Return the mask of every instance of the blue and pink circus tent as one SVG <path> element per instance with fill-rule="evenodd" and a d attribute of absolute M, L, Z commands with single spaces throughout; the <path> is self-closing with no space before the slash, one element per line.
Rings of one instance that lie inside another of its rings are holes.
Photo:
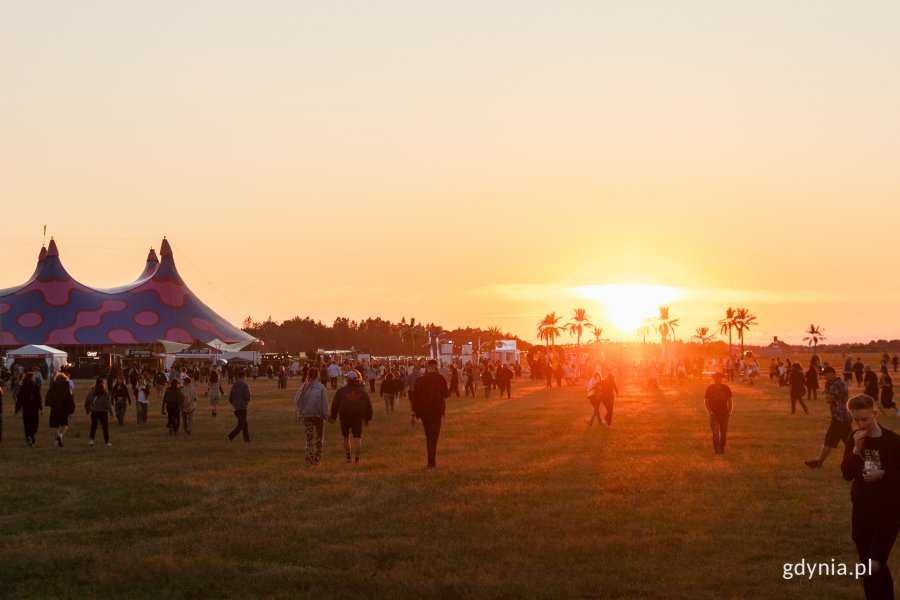
<path fill-rule="evenodd" d="M 169 242 L 163 239 L 159 257 L 151 249 L 143 272 L 130 284 L 110 289 L 91 288 L 75 280 L 62 265 L 56 243 L 52 240 L 46 249 L 41 249 L 35 271 L 28 281 L 19 286 L 0 290 L 0 346 L 16 347 L 28 344 L 55 346 L 77 345 L 114 346 L 143 346 L 162 341 L 191 344 L 198 340 L 222 351 L 238 351 L 257 341 L 254 337 L 233 326 L 197 298 L 178 273 Z"/>

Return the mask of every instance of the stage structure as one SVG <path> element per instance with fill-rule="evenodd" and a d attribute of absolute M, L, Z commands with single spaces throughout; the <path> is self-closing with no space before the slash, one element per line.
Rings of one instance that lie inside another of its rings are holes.
<path fill-rule="evenodd" d="M 123 286 L 107 289 L 89 287 L 75 280 L 63 267 L 55 240 L 41 250 L 35 272 L 24 284 L 0 291 L 0 349 L 16 348 L 30 344 L 48 346 L 67 352 L 69 357 L 95 356 L 99 353 L 121 356 L 126 363 L 130 358 L 161 359 L 165 354 L 165 347 L 169 341 L 183 346 L 200 342 L 223 353 L 257 350 L 257 339 L 229 323 L 197 298 L 178 273 L 170 243 L 164 238 L 161 245 L 159 259 L 151 248 L 143 272 L 132 282 Z"/>

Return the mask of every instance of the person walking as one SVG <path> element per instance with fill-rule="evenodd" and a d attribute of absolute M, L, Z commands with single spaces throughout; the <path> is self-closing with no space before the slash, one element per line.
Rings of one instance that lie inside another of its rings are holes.
<path fill-rule="evenodd" d="M 802 397 L 806 394 L 806 377 L 799 362 L 794 362 L 788 371 L 788 380 L 791 408 L 791 414 L 796 414 L 796 404 L 799 403 L 805 414 L 809 414 L 808 408 Z"/>
<path fill-rule="evenodd" d="M 328 416 L 328 404 L 325 386 L 319 380 L 319 369 L 312 368 L 308 371 L 306 382 L 300 387 L 295 395 L 295 419 L 302 421 L 306 435 L 305 462 L 307 467 L 320 465 L 321 461 L 324 439 L 324 426 L 325 420 Z"/>
<path fill-rule="evenodd" d="M 733 399 L 730 387 L 722 383 L 724 376 L 720 371 L 712 374 L 713 382 L 706 390 L 704 404 L 708 413 L 714 451 L 715 455 L 724 454 L 725 450 L 729 420 L 733 407 Z"/>
<path fill-rule="evenodd" d="M 824 439 L 818 458 L 804 461 L 809 468 L 820 468 L 832 449 L 836 448 L 839 442 L 843 441 L 846 445 L 851 432 L 852 417 L 846 406 L 849 394 L 847 384 L 838 378 L 833 367 L 825 366 L 822 373 L 826 382 L 824 390 L 825 398 L 829 405 L 831 420 Z"/>
<path fill-rule="evenodd" d="M 450 379 L 449 382 L 449 390 L 450 394 L 458 398 L 460 397 L 459 390 L 459 377 L 460 379 L 459 369 L 455 363 L 451 363 L 449 370 Z"/>
<path fill-rule="evenodd" d="M 69 416 L 73 414 L 75 409 L 75 400 L 69 382 L 69 378 L 64 372 L 58 372 L 50 384 L 45 400 L 47 405 L 50 409 L 50 429 L 56 428 L 55 447 L 63 447 L 63 438 L 69 426 Z"/>
<path fill-rule="evenodd" d="M 327 368 L 327 375 L 333 390 L 337 389 L 338 379 L 341 374 L 341 368 L 333 358 Z"/>
<path fill-rule="evenodd" d="M 163 398 L 163 403 L 162 414 L 167 416 L 167 427 L 169 435 L 177 435 L 179 429 L 181 408 L 184 402 L 184 396 L 181 389 L 180 379 L 177 377 L 172 377 L 165 391 Z"/>
<path fill-rule="evenodd" d="M 863 577 L 863 586 L 866 599 L 893 599 L 893 580 L 888 565 L 888 559 L 900 529 L 900 521 L 896 516 L 896 508 L 900 502 L 900 485 L 896 476 L 900 471 L 900 435 L 879 425 L 876 415 L 875 400 L 867 395 L 858 395 L 847 401 L 847 407 L 858 429 L 846 438 L 841 470 L 844 479 L 852 482 L 850 495 L 852 504 L 851 523 L 851 537 L 857 549 L 859 561 L 871 569 Z"/>
<path fill-rule="evenodd" d="M 97 377 L 94 385 L 87 395 L 84 406 L 86 413 L 90 415 L 91 421 L 89 440 L 89 445 L 94 445 L 94 440 L 98 424 L 102 427 L 104 442 L 107 446 L 111 446 L 109 434 L 109 418 L 113 413 L 113 405 L 105 383 L 102 377 Z"/>
<path fill-rule="evenodd" d="M 373 409 L 370 397 L 364 387 L 359 373 L 354 370 L 349 370 L 346 375 L 347 384 L 336 391 L 332 403 L 329 422 L 333 424 L 339 416 L 341 432 L 346 456 L 345 464 L 351 464 L 351 450 L 354 463 L 358 464 L 360 460 L 362 432 L 364 425 L 367 427 L 373 416 Z"/>
<path fill-rule="evenodd" d="M 485 400 L 489 398 L 494 379 L 490 365 L 484 365 L 481 375 L 481 381 L 484 388 Z"/>
<path fill-rule="evenodd" d="M 863 384 L 864 388 L 863 393 L 874 400 L 882 415 L 885 415 L 884 407 L 881 405 L 879 397 L 879 380 L 878 376 L 871 368 L 868 364 L 864 366 Z"/>
<path fill-rule="evenodd" d="M 34 380 L 34 372 L 30 371 L 25 374 L 16 394 L 15 415 L 22 411 L 24 431 L 26 442 L 29 447 L 33 447 L 36 442 L 35 437 L 39 424 L 39 419 L 43 412 L 43 404 L 39 386 L 37 386 Z"/>
<path fill-rule="evenodd" d="M 817 391 L 820 387 L 819 382 L 819 375 L 815 363 L 811 361 L 808 369 L 805 375 L 806 380 L 807 400 L 809 402 L 817 399 Z"/>
<path fill-rule="evenodd" d="M 612 424 L 613 411 L 615 399 L 619 392 L 614 374 L 610 371 L 607 371 L 606 375 L 599 384 L 599 397 L 600 403 L 604 406 L 606 413 L 604 418 L 601 422 L 605 427 L 610 428 Z"/>
<path fill-rule="evenodd" d="M 442 423 L 446 408 L 446 400 L 449 396 L 449 388 L 446 380 L 438 371 L 437 361 L 431 358 L 426 364 L 426 372 L 417 382 L 413 402 L 410 423 L 414 426 L 417 420 L 421 420 L 426 438 L 427 460 L 427 471 L 433 471 L 436 467 L 436 457 L 437 445 Z"/>
<path fill-rule="evenodd" d="M 601 422 L 600 415 L 601 393 L 600 388 L 600 384 L 602 381 L 601 373 L 598 371 L 594 371 L 587 384 L 587 397 L 590 403 L 593 408 L 592 413 L 588 421 L 588 427 L 591 428 L 595 419 Z"/>
<path fill-rule="evenodd" d="M 189 376 L 184 378 L 181 391 L 183 398 L 183 402 L 180 408 L 180 418 L 186 435 L 191 435 L 193 428 L 193 418 L 197 403 L 197 391 L 193 384 L 193 379 Z"/>
<path fill-rule="evenodd" d="M 249 443 L 250 439 L 247 418 L 248 405 L 251 399 L 251 392 L 249 386 L 245 381 L 246 372 L 243 368 L 237 371 L 237 378 L 231 388 L 229 394 L 229 402 L 232 407 L 237 420 L 237 424 L 233 430 L 226 436 L 226 442 L 230 442 L 240 433 L 242 433 L 244 442 Z"/>
<path fill-rule="evenodd" d="M 149 379 L 142 374 L 138 379 L 136 385 L 136 399 L 135 403 L 136 409 L 136 419 L 138 425 L 146 424 L 149 410 L 149 399 L 151 394 L 152 386 Z"/>
<path fill-rule="evenodd" d="M 881 375 L 879 383 L 881 394 L 881 404 L 885 411 L 893 410 L 895 414 L 900 414 L 893 400 L 894 391 L 893 390 L 892 379 L 889 374 L 887 365 L 883 365 L 881 368 Z"/>
<path fill-rule="evenodd" d="M 389 371 L 385 375 L 379 387 L 379 393 L 385 404 L 386 415 L 391 415 L 394 411 L 396 400 L 402 386 L 402 383 L 397 379 L 395 379 L 393 373 Z"/>
<path fill-rule="evenodd" d="M 115 410 L 115 415 L 119 426 L 123 426 L 126 412 L 127 406 L 131 404 L 131 397 L 128 385 L 126 384 L 123 375 L 116 376 L 115 382 L 110 391 L 110 393 Z"/>
<path fill-rule="evenodd" d="M 208 381 L 208 386 L 206 394 L 210 404 L 212 417 L 217 417 L 217 407 L 219 402 L 224 396 L 224 390 L 221 383 L 221 375 L 218 369 L 214 369 L 210 373 Z"/>
<path fill-rule="evenodd" d="M 477 379 L 474 367 L 471 362 L 466 365 L 464 372 L 464 392 L 466 399 L 471 392 L 472 398 L 476 398 L 476 393 L 475 386 Z"/>
<path fill-rule="evenodd" d="M 499 396 L 501 399 L 505 390 L 508 399 L 511 399 L 511 383 L 513 376 L 513 371 L 504 363 L 497 369 L 496 376 L 496 381 L 499 392 Z"/>

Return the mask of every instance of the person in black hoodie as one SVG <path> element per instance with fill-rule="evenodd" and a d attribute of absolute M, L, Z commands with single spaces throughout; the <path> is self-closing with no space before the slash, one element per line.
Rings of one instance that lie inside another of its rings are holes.
<path fill-rule="evenodd" d="M 787 377 L 789 388 L 791 407 L 791 414 L 796 414 L 796 404 L 799 403 L 805 414 L 809 414 L 809 410 L 803 398 L 806 393 L 806 386 L 807 380 L 805 375 L 799 362 L 794 362 L 789 371 Z"/>
<path fill-rule="evenodd" d="M 896 507 L 900 502 L 900 435 L 879 425 L 875 413 L 875 399 L 865 395 L 858 395 L 848 401 L 847 406 L 857 427 L 848 440 L 841 465 L 842 474 L 845 480 L 852 481 L 851 490 L 852 514 L 851 523 L 853 540 L 857 548 L 859 559 L 871 570 L 862 577 L 866 599 L 893 598 L 893 580 L 887 564 L 888 558 L 900 530 L 900 521 L 896 514 Z"/>
<path fill-rule="evenodd" d="M 110 391 L 111 398 L 114 405 L 116 418 L 119 426 L 124 425 L 125 416 L 127 405 L 131 405 L 131 396 L 128 385 L 126 384 L 123 375 L 116 376 L 115 382 Z"/>
<path fill-rule="evenodd" d="M 184 397 L 181 388 L 180 380 L 176 377 L 173 377 L 165 391 L 163 398 L 163 407 L 162 414 L 168 414 L 167 424 L 169 435 L 177 435 L 179 429 L 180 421 L 181 407 L 184 402 Z"/>
<path fill-rule="evenodd" d="M 69 378 L 65 373 L 59 372 L 50 384 L 45 400 L 47 405 L 50 409 L 50 415 L 49 424 L 51 429 L 56 428 L 57 432 L 55 443 L 56 447 L 63 447 L 63 437 L 67 431 L 69 423 L 69 416 L 75 412 L 75 400 L 69 382 Z"/>
<path fill-rule="evenodd" d="M 35 442 L 35 437 L 39 424 L 39 418 L 43 411 L 43 405 L 39 386 L 37 386 L 34 380 L 34 372 L 28 372 L 24 376 L 21 386 L 16 395 L 15 415 L 22 411 L 25 437 L 29 447 L 34 446 Z"/>
<path fill-rule="evenodd" d="M 428 463 L 427 467 L 429 471 L 436 469 L 436 449 L 442 421 L 445 414 L 446 400 L 449 396 L 448 383 L 438 371 L 437 360 L 431 359 L 427 361 L 426 373 L 417 380 L 412 403 L 411 425 L 415 425 L 417 419 L 421 419 L 425 431 Z"/>
<path fill-rule="evenodd" d="M 336 391 L 332 403 L 329 422 L 333 424 L 339 415 L 341 432 L 343 438 L 347 464 L 351 463 L 351 433 L 352 435 L 352 449 L 355 463 L 359 463 L 360 458 L 362 431 L 364 425 L 368 425 L 374 415 L 371 400 L 361 380 L 360 374 L 356 370 L 351 370 L 346 373 L 347 384 Z"/>

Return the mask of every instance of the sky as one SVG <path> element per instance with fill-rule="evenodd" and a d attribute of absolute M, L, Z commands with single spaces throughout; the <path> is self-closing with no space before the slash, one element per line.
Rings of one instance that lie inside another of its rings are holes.
<path fill-rule="evenodd" d="M 895 272 L 900 181 L 900 4 L 880 0 L 859 4 L 828 0 L 754 3 L 634 1 L 287 2 L 145 2 L 0 2 L 0 202 L 6 219 L 0 243 L 0 288 L 20 284 L 32 273 L 46 224 L 70 273 L 82 283 L 104 288 L 129 282 L 141 271 L 148 250 L 167 236 L 184 279 L 208 305 L 233 322 L 308 316 L 330 323 L 336 317 L 432 320 L 449 328 L 498 326 L 534 342 L 537 322 L 551 310 L 566 317 L 583 306 L 609 339 L 637 339 L 623 317 L 665 302 L 680 323 L 676 336 L 687 339 L 698 326 L 714 327 L 728 306 L 746 306 L 759 318 L 747 341 L 800 341 L 810 322 L 822 326 L 828 342 L 900 338 L 900 325 L 892 314 L 900 287 Z"/>

